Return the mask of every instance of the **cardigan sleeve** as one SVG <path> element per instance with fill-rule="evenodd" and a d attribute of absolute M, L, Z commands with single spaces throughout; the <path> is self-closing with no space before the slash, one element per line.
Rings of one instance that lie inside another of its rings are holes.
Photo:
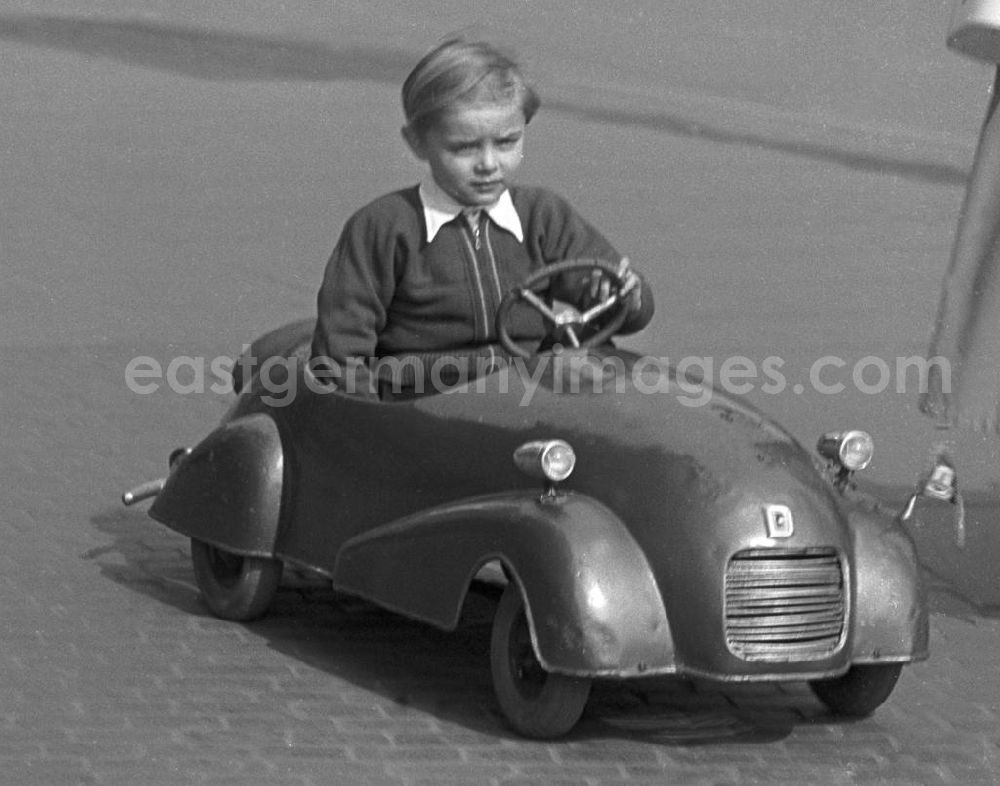
<path fill-rule="evenodd" d="M 313 373 L 322 381 L 331 382 L 344 392 L 373 397 L 377 395 L 377 385 L 369 369 L 368 360 L 375 356 L 380 333 L 385 326 L 388 307 L 393 297 L 395 286 L 395 245 L 393 232 L 377 211 L 369 208 L 358 212 L 348 220 L 327 264 L 317 300 L 318 305 L 317 320 L 311 350 Z"/>
<path fill-rule="evenodd" d="M 568 259 L 598 259 L 617 265 L 623 257 L 604 236 L 575 210 L 566 199 L 547 189 L 537 188 L 528 190 L 529 202 L 526 242 L 532 244 L 534 253 L 546 264 Z M 590 275 L 582 273 L 565 275 L 552 284 L 551 295 L 583 309 L 589 306 Z M 641 292 L 638 307 L 629 314 L 619 332 L 623 334 L 634 333 L 646 326 L 651 320 L 655 309 L 652 289 L 639 273 Z"/>

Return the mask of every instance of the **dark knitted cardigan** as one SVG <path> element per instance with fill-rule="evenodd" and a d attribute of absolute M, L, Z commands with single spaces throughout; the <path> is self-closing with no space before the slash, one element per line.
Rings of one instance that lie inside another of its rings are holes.
<path fill-rule="evenodd" d="M 572 258 L 599 258 L 616 264 L 622 256 L 558 194 L 538 187 L 511 187 L 510 193 L 524 231 L 524 243 L 483 215 L 478 242 L 463 216 L 443 225 L 429 244 L 417 186 L 386 194 L 357 211 L 347 222 L 328 263 L 318 297 L 318 318 L 311 350 L 313 358 L 330 358 L 342 369 L 351 361 L 415 351 L 433 351 L 480 347 L 496 341 L 494 318 L 502 295 L 544 264 Z M 515 309 L 510 332 L 515 340 L 541 340 L 547 331 L 540 317 L 530 309 Z M 642 308 L 630 316 L 621 333 L 633 332 L 647 325 L 653 314 L 653 300 L 648 285 L 643 281 Z M 558 284 L 558 298 L 585 307 L 588 281 L 581 279 Z"/>

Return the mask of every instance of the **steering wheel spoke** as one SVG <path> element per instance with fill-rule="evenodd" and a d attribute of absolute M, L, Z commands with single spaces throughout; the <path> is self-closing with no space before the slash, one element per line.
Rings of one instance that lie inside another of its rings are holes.
<path fill-rule="evenodd" d="M 528 288 L 522 288 L 517 292 L 520 298 L 536 309 L 542 316 L 554 324 L 559 323 L 559 316 L 534 292 Z"/>
<path fill-rule="evenodd" d="M 619 294 L 615 293 L 605 300 L 579 315 L 577 322 L 582 325 L 587 325 L 599 316 L 615 306 L 620 300 Z"/>
<path fill-rule="evenodd" d="M 624 295 L 628 289 L 625 266 L 619 266 L 607 261 L 595 259 L 578 259 L 558 262 L 544 267 L 526 278 L 519 286 L 507 292 L 501 302 L 496 315 L 496 330 L 500 344 L 511 356 L 529 358 L 533 354 L 513 341 L 507 327 L 513 307 L 520 302 L 525 302 L 535 310 L 576 348 L 586 348 L 604 343 L 622 327 L 627 315 L 627 305 Z M 592 274 L 599 273 L 611 280 L 611 293 L 581 314 L 575 313 L 570 317 L 557 314 L 538 293 L 543 291 L 551 280 L 566 273 L 586 271 Z M 608 315 L 606 322 L 594 332 L 583 337 L 580 331 L 603 315 Z"/>

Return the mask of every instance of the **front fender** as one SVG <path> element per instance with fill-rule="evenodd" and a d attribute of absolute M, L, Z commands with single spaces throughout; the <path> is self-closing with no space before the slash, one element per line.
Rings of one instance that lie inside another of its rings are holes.
<path fill-rule="evenodd" d="M 283 454 L 278 429 L 272 418 L 264 414 L 253 414 L 224 423 L 212 432 L 175 466 L 149 511 L 151 517 L 184 535 L 248 556 L 273 556 L 278 528 L 282 494 Z"/>
<path fill-rule="evenodd" d="M 487 561 L 500 560 L 523 589 L 532 635 L 540 662 L 549 670 L 566 674 L 630 676 L 654 672 L 668 672 L 674 669 L 674 648 L 659 590 L 648 561 L 619 518 L 608 508 L 586 495 L 567 494 L 548 499 L 535 491 L 515 491 L 467 499 L 394 522 L 348 541 L 338 555 L 333 578 L 336 587 L 410 616 L 450 630 L 457 625 L 467 588 L 478 569 Z"/>
<path fill-rule="evenodd" d="M 852 663 L 922 660 L 928 656 L 929 627 L 926 601 L 916 550 L 912 541 L 901 525 L 882 511 L 856 509 L 848 515 L 854 533 L 855 577 L 856 587 Z"/>

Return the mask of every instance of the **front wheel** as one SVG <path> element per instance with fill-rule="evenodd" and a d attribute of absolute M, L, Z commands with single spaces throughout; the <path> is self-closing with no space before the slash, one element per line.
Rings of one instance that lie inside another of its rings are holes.
<path fill-rule="evenodd" d="M 817 680 L 810 682 L 810 687 L 818 698 L 833 712 L 842 715 L 860 717 L 869 716 L 888 699 L 900 675 L 902 664 L 897 663 L 871 664 L 853 666 L 841 677 L 825 680 Z"/>
<path fill-rule="evenodd" d="M 238 555 L 196 539 L 191 539 L 192 562 L 196 581 L 205 603 L 213 614 L 221 618 L 236 621 L 247 621 L 258 618 L 265 613 L 277 590 L 282 575 L 282 562 L 273 559 Z"/>
<path fill-rule="evenodd" d="M 501 709 L 512 728 L 523 736 L 542 739 L 558 737 L 568 732 L 580 718 L 589 697 L 592 680 L 546 672 L 535 655 L 522 596 L 518 587 L 512 582 L 506 588 L 500 600 L 492 628 L 491 647 L 491 665 L 494 688 Z"/>

